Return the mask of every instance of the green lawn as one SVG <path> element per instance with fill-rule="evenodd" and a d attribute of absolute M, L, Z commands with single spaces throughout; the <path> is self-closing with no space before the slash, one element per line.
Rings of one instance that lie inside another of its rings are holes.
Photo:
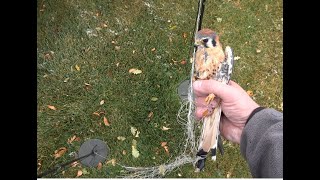
<path fill-rule="evenodd" d="M 191 45 L 198 1 L 194 0 L 99 0 L 38 0 L 37 17 L 37 103 L 37 146 L 38 174 L 58 164 L 71 160 L 70 153 L 77 152 L 84 141 L 93 138 L 101 139 L 107 143 L 110 149 L 108 160 L 113 159 L 118 163 L 130 166 L 148 166 L 159 165 L 179 155 L 179 144 L 183 143 L 183 127 L 175 120 L 180 106 L 180 100 L 176 92 L 180 82 L 188 78 L 192 66 L 189 62 Z M 206 0 L 206 7 L 202 26 L 216 30 L 223 45 L 232 46 L 234 54 L 241 58 L 236 60 L 232 79 L 240 84 L 244 89 L 253 91 L 253 98 L 262 106 L 270 107 L 282 111 L 283 78 L 282 63 L 283 30 L 282 25 L 282 0 Z M 207 178 L 222 178 L 226 177 L 239 178 L 251 177 L 248 167 L 240 152 L 239 146 L 225 141 L 225 156 L 218 155 L 217 162 L 207 161 L 205 172 L 195 173 L 191 164 L 179 167 L 164 177 Z M 116 177 L 120 175 L 121 167 L 103 163 L 102 169 L 86 168 L 80 165 L 70 168 L 51 177 L 69 178 L 76 177 L 78 170 L 88 171 L 80 177 L 93 178 Z M 137 147 L 141 155 L 135 159 L 131 154 L 132 139 L 137 139 Z M 54 151 L 62 147 L 67 147 L 66 153 L 59 158 L 54 158 Z M 138 139 L 130 133 L 131 126 L 137 128 L 140 133 Z M 161 142 L 168 142 L 169 156 L 161 146 Z M 131 68 L 142 70 L 141 74 L 129 74 Z M 67 140 L 74 136 L 79 138 L 70 144 Z M 111 126 L 106 126 L 103 121 L 105 115 Z M 162 125 L 172 129 L 165 131 L 161 130 Z M 117 140 L 118 136 L 126 137 L 124 141 Z M 56 110 L 49 109 L 48 105 L 54 106 Z M 94 115 L 93 112 L 101 112 L 100 116 Z M 152 101 L 151 97 L 157 97 L 158 101 Z M 148 118 L 149 112 L 153 112 L 153 116 Z M 183 64 L 183 59 L 189 63 Z"/>

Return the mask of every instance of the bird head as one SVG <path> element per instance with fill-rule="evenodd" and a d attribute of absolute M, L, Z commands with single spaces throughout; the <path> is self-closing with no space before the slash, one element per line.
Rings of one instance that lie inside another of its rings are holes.
<path fill-rule="evenodd" d="M 209 29 L 202 29 L 196 33 L 195 38 L 195 46 L 202 46 L 206 48 L 211 48 L 216 47 L 216 46 L 219 42 L 219 36 L 213 31 Z"/>

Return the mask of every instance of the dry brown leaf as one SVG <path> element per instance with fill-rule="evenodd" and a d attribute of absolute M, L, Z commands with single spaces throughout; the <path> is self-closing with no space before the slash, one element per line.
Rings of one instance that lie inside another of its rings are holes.
<path fill-rule="evenodd" d="M 80 137 L 75 137 L 77 138 L 73 141 L 80 141 Z"/>
<path fill-rule="evenodd" d="M 76 135 L 74 135 L 74 136 L 68 139 L 67 143 L 70 144 L 76 139 Z"/>
<path fill-rule="evenodd" d="M 249 96 L 253 96 L 253 91 L 249 90 L 248 89 L 247 93 Z"/>
<path fill-rule="evenodd" d="M 156 49 L 157 48 L 152 48 L 151 50 L 153 53 Z"/>
<path fill-rule="evenodd" d="M 152 111 L 148 114 L 148 118 L 151 119 L 153 117 L 154 113 Z"/>
<path fill-rule="evenodd" d="M 94 112 L 93 115 L 100 116 L 100 113 L 96 112 Z"/>
<path fill-rule="evenodd" d="M 138 69 L 133 68 L 129 70 L 129 73 L 137 74 L 141 74 L 142 72 L 142 71 Z"/>
<path fill-rule="evenodd" d="M 75 65 L 76 70 L 79 71 L 80 71 L 80 67 L 77 65 Z"/>
<path fill-rule="evenodd" d="M 56 110 L 55 106 L 49 105 L 47 105 L 48 108 L 52 110 Z"/>
<path fill-rule="evenodd" d="M 187 37 L 187 33 L 184 32 L 183 34 L 183 38 L 186 39 Z"/>
<path fill-rule="evenodd" d="M 168 146 L 163 146 L 167 154 L 169 155 L 169 151 Z"/>
<path fill-rule="evenodd" d="M 172 129 L 164 126 L 163 125 L 161 129 L 164 131 L 168 131 L 166 130 Z"/>
<path fill-rule="evenodd" d="M 55 150 L 54 155 L 55 159 L 60 157 L 64 154 L 66 154 L 64 153 L 68 150 L 67 149 L 66 147 L 62 147 L 57 150 Z"/>
<path fill-rule="evenodd" d="M 180 64 L 184 65 L 188 62 L 186 60 L 182 60 L 180 63 Z"/>
<path fill-rule="evenodd" d="M 105 101 L 103 100 L 101 100 L 100 103 L 100 105 L 103 105 Z"/>
<path fill-rule="evenodd" d="M 78 170 L 76 178 L 77 177 L 79 177 L 84 173 L 80 170 Z"/>
<path fill-rule="evenodd" d="M 100 161 L 97 166 L 97 168 L 99 171 L 102 167 L 102 163 Z"/>
<path fill-rule="evenodd" d="M 110 124 L 105 116 L 104 116 L 103 120 L 105 125 L 108 126 L 110 126 Z"/>
<path fill-rule="evenodd" d="M 167 143 L 168 142 L 161 142 L 161 146 L 164 147 Z"/>

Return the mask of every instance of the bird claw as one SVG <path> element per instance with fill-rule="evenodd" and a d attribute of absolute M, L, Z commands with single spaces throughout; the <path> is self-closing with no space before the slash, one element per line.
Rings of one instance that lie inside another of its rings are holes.
<path fill-rule="evenodd" d="M 210 104 L 210 102 L 214 100 L 215 96 L 213 93 L 211 94 L 210 94 L 205 98 L 205 102 L 208 104 Z"/>

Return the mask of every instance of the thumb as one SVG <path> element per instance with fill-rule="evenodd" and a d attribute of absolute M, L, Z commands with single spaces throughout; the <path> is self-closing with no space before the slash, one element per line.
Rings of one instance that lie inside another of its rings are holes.
<path fill-rule="evenodd" d="M 234 87 L 224 84 L 215 80 L 198 80 L 194 82 L 193 85 L 194 92 L 196 96 L 206 96 L 211 93 L 215 94 L 216 95 L 222 99 L 228 98 L 230 95 L 230 94 L 234 93 L 235 89 Z"/>

